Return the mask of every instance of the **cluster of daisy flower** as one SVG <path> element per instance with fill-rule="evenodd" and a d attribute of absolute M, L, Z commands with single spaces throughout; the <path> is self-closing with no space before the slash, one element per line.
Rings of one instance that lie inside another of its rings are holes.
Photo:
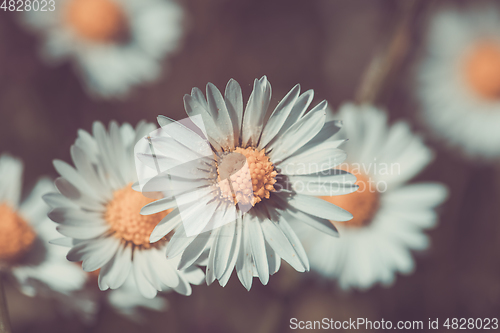
<path fill-rule="evenodd" d="M 191 127 L 160 115 L 158 129 L 154 124 L 141 122 L 136 126 L 111 122 L 108 128 L 95 121 L 91 134 L 81 129 L 71 151 L 72 165 L 59 160 L 53 162 L 60 177 L 53 182 L 42 180 L 25 204 L 18 209 L 21 169 L 20 162 L 8 156 L 2 157 L 1 212 L 5 230 L 0 255 L 23 290 L 55 289 L 52 296 L 85 320 L 91 320 L 100 305 L 109 304 L 128 316 L 139 306 L 160 310 L 165 307 L 165 300 L 156 295 L 169 291 L 190 295 L 193 285 L 217 281 L 224 287 L 234 271 L 244 287 L 250 290 L 255 276 L 265 285 L 279 269 L 283 259 L 299 272 L 314 270 L 328 277 L 337 277 L 342 286 L 366 288 L 377 282 L 391 283 L 397 271 L 407 273 L 414 267 L 410 250 L 427 248 L 428 240 L 423 230 L 434 225 L 436 218 L 434 210 L 446 197 L 446 187 L 433 183 L 409 185 L 404 184 L 429 163 L 433 154 L 403 121 L 389 126 L 384 112 L 369 106 L 344 105 L 338 114 L 329 114 L 326 100 L 312 107 L 313 90 L 302 92 L 297 84 L 274 109 L 270 109 L 271 86 L 266 77 L 254 81 L 253 91 L 245 107 L 240 85 L 231 79 L 223 94 L 212 84 L 207 85 L 206 96 L 197 88 L 183 98 Z M 378 166 L 389 163 L 399 165 L 398 173 L 382 173 L 368 167 L 375 160 Z M 385 182 L 384 190 L 356 191 L 371 179 Z M 35 246 L 42 246 L 47 256 L 31 262 L 30 252 L 41 254 Z M 146 179 L 136 171 L 142 167 L 157 171 Z M 350 141 L 346 152 L 340 148 L 348 136 Z"/>
<path fill-rule="evenodd" d="M 138 125 L 94 122 L 91 133 L 80 129 L 71 150 L 72 164 L 57 159 L 53 164 L 60 177 L 54 180 L 41 179 L 27 198 L 20 204 L 23 162 L 4 153 L 0 160 L 0 269 L 27 294 L 53 298 L 62 304 L 61 308 L 91 322 L 101 306 L 109 305 L 126 316 L 135 316 L 139 307 L 161 310 L 167 306 L 162 294 L 173 291 L 189 297 L 194 285 L 217 283 L 225 287 L 234 272 L 243 286 L 250 291 L 255 276 L 265 285 L 280 268 L 282 259 L 299 272 L 314 271 L 327 278 L 336 278 L 342 288 L 367 289 L 378 283 L 390 286 L 398 273 L 411 273 L 415 267 L 411 251 L 427 249 L 430 243 L 425 231 L 437 224 L 436 208 L 447 199 L 447 187 L 438 183 L 408 183 L 432 161 L 433 153 L 403 120 L 390 125 L 385 111 L 370 105 L 343 104 L 337 113 L 331 112 L 325 100 L 313 106 L 314 91 L 296 86 L 271 110 L 271 85 L 265 76 L 254 81 L 252 92 L 245 105 L 240 85 L 231 79 L 223 92 L 209 83 L 204 94 L 198 87 L 183 97 L 188 120 L 182 123 L 159 115 L 159 126 L 141 121 Z M 103 96 L 122 95 L 139 82 L 153 79 L 158 73 L 162 56 L 175 50 L 181 34 L 182 11 L 174 2 L 155 0 L 65 0 L 58 3 L 61 10 L 50 13 L 26 12 L 25 23 L 45 36 L 44 56 L 49 60 L 71 58 L 91 92 Z M 448 10 L 436 15 L 430 27 L 429 54 L 422 62 L 418 78 L 422 115 L 436 133 L 471 156 L 500 157 L 499 111 L 500 95 L 500 40 L 498 11 L 463 13 Z"/>

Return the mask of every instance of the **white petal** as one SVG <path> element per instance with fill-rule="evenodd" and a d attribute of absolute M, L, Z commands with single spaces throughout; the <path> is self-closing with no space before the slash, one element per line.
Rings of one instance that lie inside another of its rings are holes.
<path fill-rule="evenodd" d="M 236 222 L 232 222 L 223 226 L 219 232 L 217 244 L 216 255 L 214 259 L 214 263 L 215 275 L 217 279 L 220 279 L 226 270 L 228 266 L 231 255 L 231 250 L 233 242 L 235 238 L 235 234 Z"/>
<path fill-rule="evenodd" d="M 132 267 L 133 267 L 133 271 L 136 282 L 136 284 L 141 294 L 145 297 L 150 299 L 154 298 L 157 294 L 157 291 L 146 278 L 142 273 L 140 263 L 139 265 L 138 261 L 134 261 Z"/>
<path fill-rule="evenodd" d="M 242 233 L 241 244 L 236 265 L 236 269 L 238 277 L 241 282 L 246 289 L 250 291 L 252 284 L 253 276 L 252 272 L 253 268 L 252 257 L 252 250 L 250 242 L 250 234 L 248 228 L 248 224 L 243 221 L 242 226 L 243 228 Z"/>
<path fill-rule="evenodd" d="M 279 133 L 283 126 L 286 120 L 289 116 L 300 93 L 300 85 L 296 84 L 290 91 L 280 102 L 271 115 L 265 126 L 263 131 L 262 136 L 259 142 L 259 148 L 264 148 L 267 144 L 273 140 L 275 136 Z"/>
<path fill-rule="evenodd" d="M 154 214 L 171 209 L 176 207 L 176 204 L 175 199 L 169 198 L 166 198 L 162 199 L 156 200 L 148 204 L 143 207 L 142 208 L 140 212 L 141 215 L 150 215 Z"/>
<path fill-rule="evenodd" d="M 351 213 L 339 207 L 319 198 L 298 194 L 287 197 L 288 205 L 305 213 L 325 219 L 333 221 L 350 221 L 353 217 Z"/>
<path fill-rule="evenodd" d="M 252 251 L 252 255 L 259 278 L 262 284 L 266 285 L 269 280 L 269 266 L 267 261 L 267 257 L 265 245 L 265 240 L 262 231 L 259 218 L 251 216 L 247 213 L 248 218 L 244 219 L 244 223 L 249 223 L 249 232 L 251 236 L 250 240 Z"/>
<path fill-rule="evenodd" d="M 324 125 L 326 116 L 325 110 L 327 106 L 326 100 L 324 101 L 314 108 L 296 123 L 289 128 L 272 146 L 272 150 L 269 154 L 271 159 L 274 163 L 284 160 L 314 138 Z"/>
<path fill-rule="evenodd" d="M 233 125 L 234 138 L 234 142 L 238 144 L 241 131 L 242 122 L 243 116 L 243 101 L 241 89 L 239 85 L 235 80 L 231 79 L 228 83 L 226 87 L 225 94 L 225 101 L 227 109 Z"/>
<path fill-rule="evenodd" d="M 118 249 L 113 259 L 101 268 L 98 281 L 101 290 L 105 290 L 109 288 L 114 289 L 120 288 L 129 276 L 131 270 L 132 264 L 132 250 L 131 246 L 125 246 L 121 245 Z"/>
<path fill-rule="evenodd" d="M 304 272 L 305 269 L 294 248 L 278 226 L 273 222 L 268 219 L 264 219 L 261 223 L 262 230 L 266 240 L 276 253 L 282 258 L 286 261 L 295 269 L 300 272 Z"/>
<path fill-rule="evenodd" d="M 243 228 L 241 219 L 237 219 L 236 222 L 235 239 L 230 250 L 231 256 L 229 260 L 229 263 L 223 275 L 219 278 L 219 282 L 222 287 L 225 287 L 235 267 L 236 262 L 240 251 L 242 240 L 242 234 Z"/>
<path fill-rule="evenodd" d="M 189 267 L 195 263 L 204 251 L 207 245 L 211 238 L 212 233 L 211 231 L 199 234 L 190 245 L 186 248 L 182 254 L 181 259 L 179 263 L 178 269 L 183 270 Z"/>
<path fill-rule="evenodd" d="M 176 208 L 161 220 L 150 235 L 150 243 L 154 243 L 158 241 L 180 225 L 182 222 L 182 218 L 179 212 L 178 208 Z"/>
<path fill-rule="evenodd" d="M 262 131 L 271 95 L 271 88 L 268 80 L 264 78 L 260 80 L 255 79 L 253 90 L 247 104 L 243 118 L 242 129 L 242 146 L 257 145 Z"/>
<path fill-rule="evenodd" d="M 207 99 L 209 110 L 218 125 L 222 135 L 223 142 L 220 142 L 221 146 L 225 147 L 234 148 L 234 137 L 233 126 L 232 121 L 230 117 L 223 97 L 219 90 L 212 84 L 208 82 L 206 89 Z"/>
<path fill-rule="evenodd" d="M 16 208 L 19 206 L 20 199 L 22 186 L 22 181 L 23 165 L 21 161 L 8 155 L 5 154 L 0 156 L 0 202 L 4 201 L 10 204 Z"/>

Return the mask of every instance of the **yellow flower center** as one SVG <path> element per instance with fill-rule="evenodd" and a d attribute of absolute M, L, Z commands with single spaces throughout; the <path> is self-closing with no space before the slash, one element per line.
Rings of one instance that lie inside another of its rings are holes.
<path fill-rule="evenodd" d="M 464 68 L 464 75 L 467 83 L 479 96 L 488 100 L 495 100 L 500 98 L 500 43 L 489 41 L 483 41 L 473 47 L 465 59 Z"/>
<path fill-rule="evenodd" d="M 172 209 L 151 215 L 141 215 L 140 211 L 142 207 L 154 201 L 154 199 L 147 198 L 142 193 L 135 191 L 129 185 L 119 190 L 115 191 L 113 199 L 107 204 L 106 211 L 104 216 L 106 221 L 111 227 L 112 234 L 123 241 L 145 249 L 160 245 L 169 240 L 167 236 L 152 245 L 149 240 L 152 232 L 156 226 Z"/>
<path fill-rule="evenodd" d="M 13 209 L 7 204 L 0 204 L 0 262 L 4 262 L 12 264 L 20 260 L 30 249 L 36 238 L 36 234 L 30 225 Z"/>
<path fill-rule="evenodd" d="M 68 4 L 66 10 L 66 20 L 70 27 L 81 37 L 90 41 L 103 43 L 115 41 L 123 35 L 126 30 L 126 17 L 120 5 L 112 0 L 71 0 Z"/>
<path fill-rule="evenodd" d="M 378 209 L 379 205 L 379 194 L 370 184 L 370 179 L 366 175 L 358 174 L 354 174 L 358 177 L 356 183 L 359 187 L 358 191 L 346 195 L 332 196 L 323 196 L 321 198 L 346 210 L 353 214 L 353 219 L 346 222 L 342 222 L 341 226 L 348 227 L 357 228 L 366 226 L 370 224 Z"/>
<path fill-rule="evenodd" d="M 264 198 L 268 199 L 270 195 L 275 189 L 273 185 L 276 183 L 276 173 L 274 166 L 266 155 L 264 149 L 260 151 L 250 147 L 245 149 L 241 148 L 237 148 L 232 152 L 222 156 L 217 167 L 218 181 L 222 198 L 231 201 L 235 204 L 250 205 L 254 206 Z"/>

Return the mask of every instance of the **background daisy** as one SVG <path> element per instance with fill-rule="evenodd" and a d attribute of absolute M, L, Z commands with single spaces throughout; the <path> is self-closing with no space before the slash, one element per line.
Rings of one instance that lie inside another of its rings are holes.
<path fill-rule="evenodd" d="M 354 218 L 350 221 L 342 223 L 333 222 L 339 230 L 340 238 L 333 240 L 309 228 L 303 234 L 306 250 L 309 255 L 312 269 L 329 278 L 337 278 L 341 287 L 346 289 L 352 287 L 366 289 L 379 282 L 389 286 L 394 280 L 397 272 L 410 273 L 415 268 L 410 250 L 423 250 L 429 246 L 428 239 L 423 230 L 434 226 L 437 218 L 434 208 L 443 202 L 448 194 L 445 186 L 435 183 L 405 184 L 431 162 L 432 153 L 422 142 L 420 138 L 412 134 L 407 123 L 400 122 L 388 127 L 386 113 L 367 105 L 359 107 L 348 104 L 342 107 L 335 119 L 343 119 L 344 125 L 340 135 L 350 138 L 345 146 L 348 158 L 341 168 L 347 169 L 357 176 L 358 192 L 343 196 L 322 196 L 325 200 L 353 212 Z"/>
<path fill-rule="evenodd" d="M 176 271 L 177 261 L 168 261 L 163 254 L 170 239 L 169 234 L 150 245 L 149 238 L 152 230 L 169 212 L 165 212 L 143 217 L 139 213 L 142 206 L 153 201 L 132 189 L 132 185 L 137 179 L 134 166 L 133 148 L 137 141 L 155 128 L 153 124 L 139 123 L 135 129 L 128 124 L 120 126 L 115 122 L 111 122 L 108 133 L 100 121 L 93 124 L 93 135 L 81 130 L 71 152 L 75 168 L 62 161 L 54 160 L 54 166 L 61 176 L 54 182 L 59 192 L 45 195 L 44 199 L 52 207 L 49 217 L 60 225 L 56 228 L 65 238 L 54 240 L 55 244 L 71 247 L 67 256 L 68 260 L 82 263 L 83 270 L 90 272 L 100 269 L 98 281 L 100 290 L 117 289 L 126 281 L 129 275 L 133 276 L 137 287 L 141 294 L 148 298 L 154 298 L 158 291 L 170 288 L 184 295 L 191 295 L 191 284 L 200 284 L 205 276 L 200 269 L 193 266 L 183 271 Z"/>
<path fill-rule="evenodd" d="M 67 58 L 74 63 L 85 85 L 91 93 L 105 97 L 112 96 L 123 96 L 135 85 L 156 79 L 161 72 L 161 58 L 177 49 L 182 32 L 183 10 L 174 0 L 60 0 L 50 2 L 47 11 L 24 11 L 24 20 L 28 27 L 43 38 L 42 55 L 49 62 L 60 61 Z"/>
<path fill-rule="evenodd" d="M 421 104 L 421 118 L 437 138 L 443 139 L 447 144 L 460 150 L 471 157 L 494 158 L 500 157 L 500 132 L 498 128 L 500 124 L 500 7 L 483 4 L 460 10 L 451 8 L 443 9 L 432 17 L 429 28 L 425 53 L 418 70 L 416 94 Z"/>
<path fill-rule="evenodd" d="M 3 153 L 0 157 L 0 274 L 5 274 L 12 279 L 24 294 L 31 296 L 39 295 L 50 296 L 57 292 L 67 294 L 80 288 L 85 283 L 85 276 L 79 268 L 65 260 L 64 250 L 48 243 L 56 235 L 55 226 L 47 217 L 48 208 L 40 196 L 53 190 L 52 182 L 48 179 L 42 179 L 38 181 L 31 193 L 25 200 L 21 202 L 23 165 L 21 161 Z"/>

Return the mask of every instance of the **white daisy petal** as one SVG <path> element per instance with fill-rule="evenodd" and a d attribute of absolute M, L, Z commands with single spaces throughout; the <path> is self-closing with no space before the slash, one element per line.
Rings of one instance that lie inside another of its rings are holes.
<path fill-rule="evenodd" d="M 113 259 L 109 260 L 101 269 L 98 282 L 100 290 L 107 290 L 108 288 L 115 289 L 121 287 L 129 275 L 132 265 L 132 248 L 129 246 L 125 246 L 121 245 L 118 249 Z"/>
<path fill-rule="evenodd" d="M 162 211 L 171 209 L 175 208 L 175 200 L 171 198 L 163 198 L 165 199 L 161 199 L 151 202 L 153 203 L 148 204 L 142 208 L 140 213 L 143 215 L 148 215 L 155 214 Z"/>
<path fill-rule="evenodd" d="M 308 150 L 301 154 L 291 156 L 284 161 L 276 164 L 282 169 L 282 173 L 286 175 L 305 175 L 313 173 L 319 173 L 333 168 L 345 161 L 347 154 L 342 150 L 335 148 L 329 148 L 331 149 L 319 150 Z"/>
<path fill-rule="evenodd" d="M 216 279 L 214 266 L 216 253 L 218 239 L 219 240 L 218 236 L 221 229 L 219 228 L 214 230 L 212 233 L 215 237 L 213 239 L 212 248 L 210 252 L 209 253 L 208 261 L 206 271 L 206 281 L 207 285 L 211 285 L 215 280 Z"/>
<path fill-rule="evenodd" d="M 21 161 L 8 155 L 0 155 L 0 202 L 6 202 L 14 207 L 18 207 L 20 201 L 22 184 L 22 179 L 23 165 Z"/>
<path fill-rule="evenodd" d="M 223 275 L 219 278 L 219 282 L 222 287 L 226 285 L 235 267 L 238 257 L 238 253 L 241 246 L 242 240 L 243 224 L 241 219 L 237 219 L 236 222 L 235 238 L 230 249 L 231 257 L 229 260 L 229 263 Z"/>
<path fill-rule="evenodd" d="M 271 142 L 272 144 L 279 138 L 293 125 L 300 119 L 303 117 L 307 109 L 311 103 L 313 99 L 314 95 L 314 90 L 308 90 L 300 95 L 297 99 L 288 117 L 278 133 L 275 137 Z M 271 147 L 270 145 L 267 146 Z"/>
<path fill-rule="evenodd" d="M 143 268 L 140 261 L 134 261 L 132 266 L 135 280 L 136 280 L 136 284 L 139 291 L 144 297 L 149 298 L 153 298 L 157 295 L 157 291 L 146 278 L 143 274 L 142 268 Z"/>
<path fill-rule="evenodd" d="M 241 282 L 246 289 L 250 291 L 251 287 L 253 278 L 252 271 L 253 267 L 252 256 L 252 248 L 250 242 L 250 237 L 248 224 L 243 221 L 243 228 L 241 245 L 236 265 L 236 269 L 238 277 Z"/>
<path fill-rule="evenodd" d="M 279 256 L 289 263 L 293 268 L 300 272 L 304 272 L 305 268 L 299 258 L 295 250 L 281 230 L 276 224 L 268 219 L 264 219 L 261 225 L 263 233 L 267 242 Z"/>
<path fill-rule="evenodd" d="M 226 270 L 229 263 L 229 260 L 231 253 L 230 251 L 235 238 L 236 222 L 231 222 L 222 227 L 219 233 L 219 238 L 217 244 L 217 249 L 215 249 L 216 256 L 214 259 L 214 265 L 215 275 L 217 279 L 220 279 L 223 274 Z"/>
<path fill-rule="evenodd" d="M 239 141 L 242 123 L 243 115 L 243 101 L 241 89 L 239 85 L 235 80 L 231 79 L 228 83 L 226 87 L 225 94 L 225 101 L 227 109 L 233 125 L 234 141 L 235 143 Z"/>
<path fill-rule="evenodd" d="M 188 268 L 196 262 L 202 254 L 206 248 L 208 243 L 211 239 L 211 231 L 206 233 L 202 233 L 197 236 L 193 241 L 185 250 L 182 254 L 179 264 L 178 269 L 180 270 Z"/>
<path fill-rule="evenodd" d="M 160 222 L 153 231 L 150 236 L 150 242 L 154 243 L 164 237 L 173 230 L 179 226 L 182 222 L 182 217 L 179 213 L 179 209 L 175 209 L 165 217 Z"/>
<path fill-rule="evenodd" d="M 223 97 L 219 90 L 212 84 L 208 82 L 206 90 L 208 105 L 210 112 L 215 118 L 221 132 L 223 139 L 223 141 L 219 144 L 224 147 L 234 148 L 234 136 L 232 120 L 231 119 Z"/>
<path fill-rule="evenodd" d="M 288 129 L 279 140 L 276 140 L 276 143 L 272 145 L 272 150 L 270 154 L 271 159 L 276 162 L 282 161 L 289 157 L 313 138 L 314 138 L 324 125 L 326 115 L 325 110 L 327 106 L 326 101 L 323 101 Z"/>
<path fill-rule="evenodd" d="M 280 102 L 271 115 L 263 130 L 261 138 L 259 144 L 259 148 L 263 148 L 270 142 L 271 142 L 280 131 L 293 108 L 296 101 L 300 93 L 300 85 L 297 84 Z"/>
<path fill-rule="evenodd" d="M 318 198 L 298 194 L 287 198 L 287 204 L 307 214 L 325 219 L 342 222 L 344 221 L 348 221 L 353 218 L 352 214 L 337 206 L 336 206 Z"/>
<path fill-rule="evenodd" d="M 40 198 L 49 192 L 54 190 L 54 186 L 51 180 L 47 178 L 41 178 L 37 183 L 28 197 L 22 203 L 19 208 L 20 212 L 22 216 L 31 221 L 35 222 L 37 218 L 47 213 L 48 208 L 45 202 Z"/>
<path fill-rule="evenodd" d="M 265 240 L 262 231 L 261 227 L 260 218 L 247 215 L 243 223 L 249 223 L 249 231 L 252 235 L 250 240 L 252 252 L 252 257 L 260 280 L 262 284 L 266 285 L 269 280 L 269 269 L 266 252 L 265 245 Z"/>

